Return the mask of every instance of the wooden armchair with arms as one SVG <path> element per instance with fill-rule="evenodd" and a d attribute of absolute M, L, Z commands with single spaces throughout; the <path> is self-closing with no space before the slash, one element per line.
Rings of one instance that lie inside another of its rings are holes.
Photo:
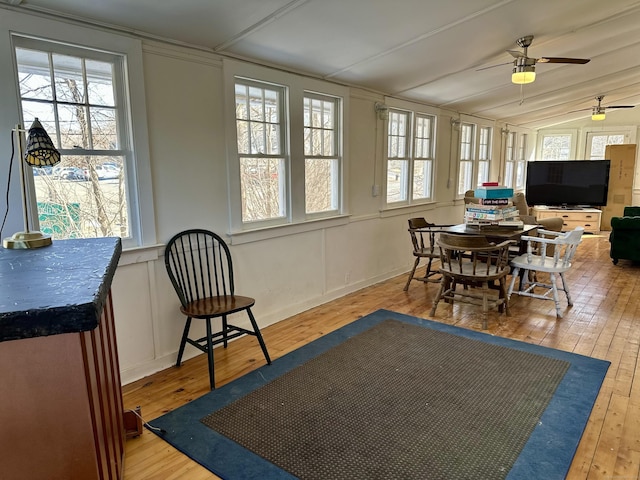
<path fill-rule="evenodd" d="M 562 317 L 560 306 L 556 274 L 559 275 L 562 284 L 560 289 L 565 292 L 569 307 L 573 305 L 564 273 L 571 268 L 571 261 L 581 240 L 584 231 L 583 227 L 577 227 L 573 230 L 565 233 L 542 230 L 538 230 L 539 237 L 524 236 L 520 239 L 527 242 L 527 252 L 510 261 L 513 268 L 512 277 L 508 292 L 509 297 L 513 294 L 547 300 L 555 301 L 557 319 Z M 541 272 L 549 273 L 549 282 L 540 281 L 537 274 Z M 523 273 L 519 290 L 514 290 L 515 282 L 521 272 Z M 538 287 L 545 288 L 544 293 L 538 293 L 533 290 Z M 552 256 L 547 254 L 551 246 L 554 250 Z M 552 293 L 552 298 L 548 297 Z"/>
<path fill-rule="evenodd" d="M 434 316 L 440 299 L 452 303 L 456 301 L 483 306 L 483 329 L 487 328 L 488 307 L 495 306 L 509 315 L 509 309 L 506 284 L 506 277 L 510 271 L 509 262 L 509 247 L 517 242 L 513 240 L 507 240 L 497 244 L 489 242 L 485 236 L 477 235 L 460 235 L 441 233 L 437 241 L 441 251 L 441 265 L 439 271 L 442 275 L 440 288 L 434 299 L 430 316 Z M 498 291 L 489 288 L 498 281 Z M 457 285 L 462 285 L 466 287 L 461 291 L 456 290 Z"/>
<path fill-rule="evenodd" d="M 424 282 L 439 282 L 439 276 L 434 278 L 434 276 L 438 275 L 438 271 L 432 269 L 433 260 L 440 260 L 440 250 L 436 243 L 436 238 L 437 228 L 443 226 L 427 222 L 424 217 L 408 218 L 409 232 L 413 248 L 414 264 L 403 290 L 407 291 L 412 280 Z M 424 276 L 420 277 L 415 276 L 419 264 L 422 259 L 427 261 Z"/>

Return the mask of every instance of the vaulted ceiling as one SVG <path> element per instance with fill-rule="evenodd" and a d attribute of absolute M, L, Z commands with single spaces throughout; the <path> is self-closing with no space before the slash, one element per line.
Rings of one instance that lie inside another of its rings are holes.
<path fill-rule="evenodd" d="M 640 105 L 640 1 L 626 0 L 183 0 L 172 2 L 153 0 L 0 0 L 12 8 L 59 14 L 125 30 L 152 38 L 168 39 L 228 56 L 246 59 L 392 95 L 529 128 L 539 128 L 588 117 L 597 95 L 604 95 L 603 106 Z M 515 41 L 526 34 L 535 37 L 528 51 L 530 57 L 574 57 L 591 59 L 587 64 L 540 63 L 536 65 L 537 78 L 534 83 L 521 86 L 512 84 L 510 78 L 514 58 L 506 50 L 520 50 Z M 607 110 L 607 122 L 640 124 L 640 107 L 631 109 Z"/>

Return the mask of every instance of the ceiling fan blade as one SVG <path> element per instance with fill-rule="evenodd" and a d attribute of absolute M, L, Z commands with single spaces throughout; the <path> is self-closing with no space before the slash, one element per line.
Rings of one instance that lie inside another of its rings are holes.
<path fill-rule="evenodd" d="M 542 57 L 536 60 L 539 63 L 556 63 L 579 64 L 584 64 L 589 63 L 590 59 L 569 58 L 563 57 Z"/>
<path fill-rule="evenodd" d="M 618 106 L 607 106 L 603 108 L 609 109 L 613 109 L 628 108 L 633 108 L 636 106 L 632 105 L 622 105 Z"/>
<path fill-rule="evenodd" d="M 525 57 L 523 56 L 525 56 L 523 52 L 515 50 L 507 50 L 507 52 L 515 58 Z"/>

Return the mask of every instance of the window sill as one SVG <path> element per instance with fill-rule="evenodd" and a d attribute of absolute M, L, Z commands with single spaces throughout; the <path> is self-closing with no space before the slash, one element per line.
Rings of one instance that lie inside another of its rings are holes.
<path fill-rule="evenodd" d="M 302 223 L 291 224 L 274 226 L 244 231 L 237 231 L 229 233 L 230 240 L 229 244 L 236 245 L 259 241 L 322 229 L 345 225 L 349 223 L 350 219 L 350 215 L 342 215 L 332 217 L 319 219 L 309 220 Z"/>
<path fill-rule="evenodd" d="M 408 213 L 413 213 L 432 210 L 436 209 L 437 203 L 435 202 L 426 202 L 428 203 L 414 204 L 408 205 L 388 206 L 384 209 L 380 211 L 380 218 L 386 218 L 400 215 L 404 215 Z"/>
<path fill-rule="evenodd" d="M 122 266 L 127 265 L 152 261 L 157 260 L 160 256 L 160 252 L 164 246 L 163 244 L 156 244 L 154 245 L 124 249 L 119 260 L 118 266 Z"/>

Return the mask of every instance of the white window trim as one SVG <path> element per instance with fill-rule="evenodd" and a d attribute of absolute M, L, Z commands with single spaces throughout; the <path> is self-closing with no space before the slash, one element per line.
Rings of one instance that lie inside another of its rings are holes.
<path fill-rule="evenodd" d="M 637 133 L 637 127 L 633 126 L 617 126 L 609 125 L 611 126 L 595 127 L 588 127 L 583 129 L 581 133 L 583 137 L 579 143 L 580 147 L 578 153 L 580 158 L 588 158 L 587 155 L 590 150 L 589 140 L 593 134 L 600 135 L 625 135 L 625 143 L 634 144 L 636 143 Z"/>
<path fill-rule="evenodd" d="M 388 120 L 384 120 L 383 151 L 383 155 L 382 178 L 385 180 L 382 182 L 382 193 L 383 204 L 382 211 L 397 211 L 404 208 L 412 210 L 419 209 L 436 202 L 436 190 L 438 174 L 438 160 L 437 162 L 439 147 L 438 137 L 439 117 L 442 111 L 438 108 L 424 105 L 391 97 L 386 97 L 384 103 L 387 107 L 399 110 L 408 111 L 410 114 L 410 137 L 408 142 L 409 154 L 412 163 L 414 158 L 414 154 L 413 150 L 415 146 L 414 131 L 415 115 L 425 115 L 434 117 L 433 136 L 432 140 L 433 144 L 432 184 L 431 188 L 432 194 L 430 199 L 412 200 L 412 187 L 409 188 L 408 197 L 406 201 L 402 201 L 387 203 L 387 184 L 386 180 L 387 176 L 388 158 Z"/>
<path fill-rule="evenodd" d="M 549 129 L 547 130 L 538 130 L 535 154 L 535 159 L 540 161 L 541 157 L 542 148 L 544 137 L 548 136 L 561 135 L 571 135 L 569 159 L 576 159 L 577 157 L 578 133 L 578 129 Z"/>
<path fill-rule="evenodd" d="M 474 134 L 474 153 L 472 173 L 472 182 L 476 182 L 478 178 L 479 144 L 480 129 L 483 127 L 491 128 L 491 156 L 489 168 L 489 174 L 491 177 L 495 163 L 494 157 L 495 135 L 495 122 L 491 120 L 465 115 L 461 115 L 459 119 L 461 123 L 472 124 L 476 126 Z M 457 187 L 460 175 L 461 157 L 461 133 L 458 126 L 457 135 L 457 150 L 456 173 L 454 187 L 456 189 L 455 196 L 457 200 L 464 198 L 464 192 L 460 193 L 457 192 Z M 471 189 L 475 188 L 472 183 Z"/>
<path fill-rule="evenodd" d="M 313 92 L 342 98 L 342 113 L 341 124 L 344 125 L 344 119 L 349 117 L 349 89 L 343 86 L 231 59 L 223 59 L 223 88 L 225 124 L 225 136 L 227 148 L 227 180 L 229 188 L 229 233 L 232 244 L 271 238 L 299 232 L 320 229 L 337 221 L 346 223 L 349 213 L 347 185 L 349 185 L 348 169 L 348 129 L 342 128 L 342 160 L 340 206 L 338 215 L 320 218 L 314 215 L 306 215 L 304 205 L 297 205 L 295 200 L 287 212 L 287 222 L 275 225 L 264 225 L 254 226 L 242 223 L 241 196 L 239 177 L 235 117 L 235 85 L 236 77 L 251 79 L 260 82 L 283 86 L 288 89 L 285 115 L 289 115 L 287 123 L 287 136 L 290 140 L 289 154 L 292 162 L 299 161 L 304 163 L 304 126 L 302 109 L 291 109 L 290 105 L 302 105 L 305 92 Z M 291 198 L 304 198 L 304 175 L 304 169 L 289 172 L 294 176 L 289 179 L 291 191 Z"/>
<path fill-rule="evenodd" d="M 142 45 L 140 40 L 74 24 L 17 12 L 2 10 L 0 17 L 0 37 L 8 40 L 0 43 L 0 61 L 4 65 L 14 65 L 13 44 L 9 40 L 12 33 L 99 50 L 104 50 L 124 55 L 127 74 L 129 82 L 124 87 L 128 91 L 130 114 L 131 145 L 135 153 L 135 171 L 130 171 L 129 186 L 131 193 L 131 240 L 122 243 L 125 249 L 156 244 L 156 230 L 152 188 L 143 68 Z M 10 131 L 20 118 L 18 107 L 20 99 L 16 83 L 17 75 L 13 68 L 5 69 L 0 74 L 1 95 L 9 99 L 3 106 L 3 112 L 7 112 L 0 121 L 1 131 Z M 19 205 L 21 200 L 14 195 L 10 201 L 12 206 Z M 13 231 L 9 221 L 6 231 Z M 6 152 L 11 148 L 7 145 Z M 46 37 L 41 34 L 46 31 Z"/>

